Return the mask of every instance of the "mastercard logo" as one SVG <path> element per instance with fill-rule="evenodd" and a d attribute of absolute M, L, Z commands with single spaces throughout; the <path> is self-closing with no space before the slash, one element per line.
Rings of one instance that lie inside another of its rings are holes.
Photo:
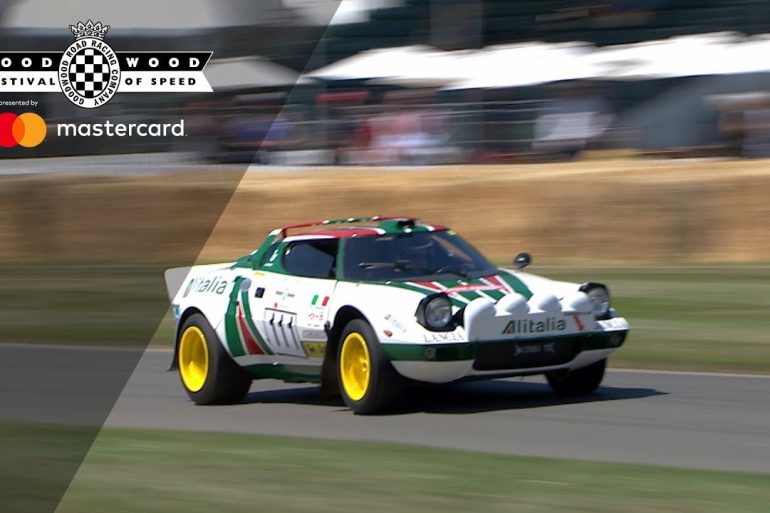
<path fill-rule="evenodd" d="M 10 148 L 18 145 L 30 148 L 38 146 L 46 137 L 47 129 L 46 124 L 42 117 L 35 113 L 24 113 L 20 115 L 13 113 L 2 113 L 0 116 L 0 147 Z"/>

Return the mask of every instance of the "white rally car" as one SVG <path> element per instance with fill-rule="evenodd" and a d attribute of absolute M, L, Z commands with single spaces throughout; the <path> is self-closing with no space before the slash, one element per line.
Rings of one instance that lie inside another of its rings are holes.
<path fill-rule="evenodd" d="M 168 270 L 166 279 L 177 323 L 174 366 L 178 367 L 183 386 L 196 404 L 235 402 L 243 398 L 254 378 L 275 378 L 293 382 L 320 382 L 322 390 L 341 394 L 346 404 L 356 413 L 373 413 L 394 405 L 408 382 L 446 383 L 461 380 L 544 374 L 555 393 L 584 394 L 594 391 L 602 380 L 608 356 L 625 342 L 629 324 L 611 306 L 607 287 L 597 283 L 576 284 L 553 281 L 520 271 L 529 263 L 529 256 L 521 253 L 514 262 L 516 271 L 494 267 L 466 241 L 446 227 L 424 224 L 408 217 L 379 218 L 348 218 L 286 227 L 272 231 L 258 249 L 234 262 Z"/>

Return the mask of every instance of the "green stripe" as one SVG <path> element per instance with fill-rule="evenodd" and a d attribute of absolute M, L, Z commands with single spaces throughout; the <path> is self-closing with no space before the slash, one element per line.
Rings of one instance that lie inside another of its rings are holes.
<path fill-rule="evenodd" d="M 225 327 L 226 341 L 230 352 L 233 357 L 243 356 L 245 352 L 238 333 L 236 317 L 236 309 L 238 292 L 241 284 L 244 279 L 243 277 L 239 277 L 234 280 L 233 288 L 230 294 L 228 306 L 225 316 Z"/>
<path fill-rule="evenodd" d="M 480 296 L 474 292 L 452 292 L 451 294 L 464 298 L 468 302 L 472 301 Z M 444 281 L 432 282 L 438 284 L 446 288 L 450 289 L 454 287 L 461 286 L 458 280 L 452 280 L 450 281 Z M 463 305 L 467 303 L 462 302 Z"/>
<path fill-rule="evenodd" d="M 426 296 L 436 293 L 439 293 L 439 291 L 433 291 L 416 286 L 410 285 L 406 283 L 402 282 L 390 282 L 388 283 L 382 283 L 382 285 L 389 286 L 412 291 L 420 293 Z M 451 303 L 458 308 L 462 308 L 466 303 L 456 298 L 449 296 Z"/>
<path fill-rule="evenodd" d="M 392 361 L 445 361 L 472 360 L 475 356 L 475 343 L 445 344 L 408 344 L 388 343 L 381 345 L 386 356 Z M 429 359 L 426 355 L 427 348 L 431 351 L 435 351 L 435 356 Z"/>
<path fill-rule="evenodd" d="M 254 323 L 251 312 L 248 295 L 248 291 L 242 291 L 241 298 L 241 304 L 244 310 L 246 323 L 254 334 L 260 347 L 264 350 L 266 354 L 271 355 L 274 353 L 272 352 Z"/>
<path fill-rule="evenodd" d="M 454 292 L 469 301 L 484 297 L 481 293 L 488 295 L 495 302 L 505 296 L 505 293 L 492 288 L 487 289 L 489 290 L 482 290 L 462 292 Z M 448 288 L 462 286 L 461 282 L 456 280 L 457 281 L 450 281 L 440 282 L 440 284 Z M 475 286 L 491 287 L 479 279 L 474 279 L 466 282 L 470 285 Z"/>
<path fill-rule="evenodd" d="M 528 300 L 532 297 L 532 293 L 528 287 L 518 278 L 509 271 L 501 269 L 497 276 L 501 279 L 512 288 L 516 292 L 522 295 Z"/>
<path fill-rule="evenodd" d="M 278 379 L 289 382 L 320 382 L 321 372 L 321 366 L 314 366 L 296 365 L 286 366 L 282 364 L 255 364 L 242 367 L 258 378 Z"/>
<path fill-rule="evenodd" d="M 506 294 L 502 291 L 498 289 L 488 289 L 490 290 L 486 290 L 480 291 L 489 296 L 496 302 L 503 298 Z"/>
<path fill-rule="evenodd" d="M 470 302 L 481 297 L 477 292 L 473 291 L 468 291 L 464 292 L 454 292 L 454 294 L 457 294 Z"/>
<path fill-rule="evenodd" d="M 311 305 L 315 305 L 318 299 L 318 295 L 317 294 L 313 296 L 311 303 Z"/>

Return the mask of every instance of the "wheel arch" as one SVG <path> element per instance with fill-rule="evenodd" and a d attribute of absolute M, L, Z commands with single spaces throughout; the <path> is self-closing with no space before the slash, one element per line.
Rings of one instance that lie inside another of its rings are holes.
<path fill-rule="evenodd" d="M 337 310 L 333 322 L 327 330 L 327 349 L 326 353 L 328 356 L 330 346 L 334 346 L 335 350 L 344 327 L 351 321 L 357 319 L 363 320 L 371 325 L 371 323 L 365 315 L 357 308 L 350 305 L 346 305 Z"/>
<path fill-rule="evenodd" d="M 178 363 L 179 337 L 181 329 L 187 319 L 195 314 L 199 314 L 206 318 L 205 314 L 197 307 L 189 307 L 182 312 L 176 325 L 174 341 L 174 345 L 172 359 L 166 371 L 173 371 L 178 369 Z"/>
<path fill-rule="evenodd" d="M 323 364 L 322 365 L 321 386 L 322 391 L 330 393 L 335 393 L 338 389 L 339 384 L 336 367 L 338 350 L 342 331 L 347 324 L 352 320 L 359 319 L 371 324 L 365 315 L 358 309 L 350 305 L 345 305 L 338 309 L 331 324 L 327 324 L 326 330 L 327 334 L 327 341 Z"/>

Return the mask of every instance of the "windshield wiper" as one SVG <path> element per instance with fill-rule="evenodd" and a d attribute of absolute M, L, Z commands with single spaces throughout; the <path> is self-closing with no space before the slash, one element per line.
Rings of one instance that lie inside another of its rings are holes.
<path fill-rule="evenodd" d="M 455 274 L 464 279 L 471 279 L 469 274 L 461 270 L 451 269 L 452 265 L 434 268 L 411 266 L 412 262 L 408 260 L 399 260 L 394 262 L 362 262 L 358 264 L 360 269 L 391 269 L 403 271 L 404 270 L 410 270 L 423 275 L 437 275 L 445 273 Z"/>
<path fill-rule="evenodd" d="M 464 271 L 450 268 L 452 266 L 446 266 L 433 271 L 434 274 L 438 274 L 449 273 L 457 275 L 466 280 L 471 278 L 470 274 Z"/>
<path fill-rule="evenodd" d="M 358 264 L 360 269 L 391 269 L 402 270 L 406 269 L 410 261 L 399 260 L 394 262 L 362 262 Z"/>

